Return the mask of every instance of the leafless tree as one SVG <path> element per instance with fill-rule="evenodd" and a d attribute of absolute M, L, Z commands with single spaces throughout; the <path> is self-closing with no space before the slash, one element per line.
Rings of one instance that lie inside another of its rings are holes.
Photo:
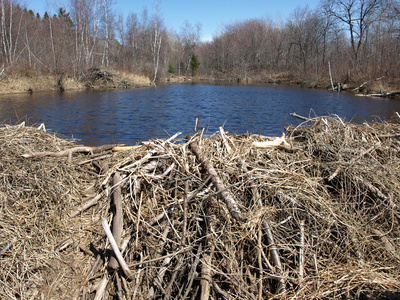
<path fill-rule="evenodd" d="M 181 28 L 180 38 L 181 36 L 182 50 L 182 60 L 185 64 L 185 76 L 187 76 L 190 66 L 190 61 L 195 51 L 196 47 L 200 42 L 201 26 L 199 23 L 194 26 L 187 21 L 186 20 Z M 179 66 L 179 70 L 180 68 L 182 66 Z"/>
<path fill-rule="evenodd" d="M 356 66 L 359 62 L 360 51 L 364 43 L 367 39 L 367 36 L 369 29 L 373 23 L 379 21 L 381 9 L 383 8 L 384 0 L 326 0 L 323 4 L 323 8 L 327 14 L 332 16 L 347 29 L 349 35 L 354 62 Z"/>

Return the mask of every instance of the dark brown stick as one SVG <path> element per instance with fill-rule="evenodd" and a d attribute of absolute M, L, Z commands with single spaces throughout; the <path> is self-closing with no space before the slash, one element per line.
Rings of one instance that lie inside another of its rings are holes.
<path fill-rule="evenodd" d="M 265 217 L 264 221 L 264 225 L 267 235 L 267 240 L 270 247 L 271 254 L 274 264 L 275 265 L 278 272 L 278 276 L 283 276 L 282 266 L 281 263 L 279 255 L 273 236 L 271 228 L 267 219 Z M 281 277 L 279 281 L 278 293 L 284 293 L 286 290 L 286 285 L 285 278 Z"/>
<path fill-rule="evenodd" d="M 119 172 L 115 172 L 113 180 L 113 202 L 115 207 L 115 211 L 112 228 L 112 233 L 116 242 L 118 247 L 122 246 L 121 245 L 121 238 L 123 227 L 122 203 L 121 188 L 120 184 L 121 178 Z M 116 269 L 119 265 L 117 259 L 114 257 L 110 257 L 109 268 Z"/>
<path fill-rule="evenodd" d="M 238 207 L 236 202 L 226 189 L 223 182 L 212 165 L 207 158 L 203 153 L 200 147 L 196 141 L 192 141 L 190 144 L 190 147 L 193 153 L 194 153 L 204 169 L 206 170 L 211 177 L 212 182 L 215 187 L 220 194 L 227 207 L 231 214 L 234 219 L 241 221 L 242 219 L 241 211 Z"/>

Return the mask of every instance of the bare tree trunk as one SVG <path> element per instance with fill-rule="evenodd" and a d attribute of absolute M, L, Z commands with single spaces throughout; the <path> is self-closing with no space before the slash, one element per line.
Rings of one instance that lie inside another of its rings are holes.
<path fill-rule="evenodd" d="M 54 67 L 53 72 L 57 73 L 57 62 L 55 48 L 54 40 L 53 35 L 53 31 L 51 18 L 49 18 L 49 25 L 50 33 L 51 45 L 53 57 L 53 65 L 54 63 L 53 69 Z"/>
<path fill-rule="evenodd" d="M 110 37 L 109 18 L 108 9 L 108 5 L 107 0 L 103 0 L 104 17 L 105 33 L 105 45 L 103 53 L 102 62 L 102 64 L 106 66 L 107 68 L 109 65 L 109 46 L 111 37 Z"/>

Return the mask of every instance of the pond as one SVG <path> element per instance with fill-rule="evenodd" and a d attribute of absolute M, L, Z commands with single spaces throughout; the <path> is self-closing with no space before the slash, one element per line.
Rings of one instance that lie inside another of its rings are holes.
<path fill-rule="evenodd" d="M 87 145 L 99 145 L 113 143 L 134 144 L 154 138 L 165 138 L 178 132 L 182 132 L 181 137 L 193 132 L 196 118 L 200 119 L 200 128 L 204 128 L 206 134 L 211 135 L 222 126 L 230 133 L 252 133 L 272 136 L 281 135 L 285 127 L 291 124 L 296 125 L 301 121 L 289 116 L 292 112 L 311 117 L 335 114 L 348 121 L 358 122 L 369 121 L 377 118 L 385 120 L 390 118 L 395 111 L 400 111 L 400 101 L 386 99 L 358 97 L 348 93 L 335 93 L 290 86 L 236 86 L 201 84 L 177 84 L 145 89 L 129 90 L 85 91 L 58 93 L 38 93 L 0 96 L 0 122 L 14 124 L 24 120 L 31 124 L 44 123 L 47 128 L 65 137 L 72 137 Z"/>

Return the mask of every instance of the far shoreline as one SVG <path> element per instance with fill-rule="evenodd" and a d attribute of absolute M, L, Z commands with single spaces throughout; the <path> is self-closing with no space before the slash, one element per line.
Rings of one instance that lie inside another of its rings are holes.
<path fill-rule="evenodd" d="M 190 77 L 170 75 L 154 83 L 148 77 L 140 75 L 105 70 L 97 68 L 98 72 L 103 73 L 112 78 L 86 78 L 83 80 L 78 80 L 72 76 L 49 75 L 27 76 L 10 76 L 0 81 L 0 96 L 14 94 L 31 94 L 41 92 L 54 92 L 75 91 L 98 90 L 116 90 L 146 88 L 155 87 L 159 85 L 164 85 L 186 83 L 246 85 L 263 86 L 271 85 L 280 86 L 297 86 L 305 88 L 331 91 L 335 92 L 342 91 L 349 92 L 361 96 L 370 96 L 399 98 L 400 83 L 400 79 L 394 78 L 381 78 L 365 81 L 359 80 L 347 83 L 330 82 L 326 80 L 316 81 L 308 80 L 300 77 L 296 77 L 285 74 L 275 74 L 266 76 L 265 74 L 258 74 L 244 78 L 238 78 L 231 76 L 222 76 L 208 77 L 198 76 Z"/>

